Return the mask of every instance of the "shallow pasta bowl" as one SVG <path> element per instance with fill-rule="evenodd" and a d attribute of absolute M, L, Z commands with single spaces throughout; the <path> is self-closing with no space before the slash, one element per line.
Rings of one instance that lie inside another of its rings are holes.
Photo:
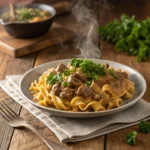
<path fill-rule="evenodd" d="M 109 110 L 94 112 L 72 112 L 68 111 L 58 110 L 54 108 L 46 107 L 39 105 L 35 100 L 34 102 L 33 97 L 29 90 L 30 85 L 34 80 L 38 80 L 38 79 L 48 68 L 57 67 L 60 62 L 64 64 L 67 64 L 72 59 L 67 59 L 65 60 L 60 60 L 51 62 L 44 64 L 32 69 L 25 74 L 22 78 L 20 82 L 20 90 L 22 94 L 22 95 L 26 101 L 39 108 L 55 115 L 66 117 L 79 118 L 96 117 L 100 116 L 109 115 L 115 113 L 117 113 L 131 106 L 140 100 L 144 94 L 146 90 L 146 82 L 144 78 L 140 73 L 133 69 L 125 65 L 115 62 L 106 60 L 94 59 L 89 59 L 87 60 L 91 60 L 94 62 L 104 64 L 108 64 L 116 69 L 120 69 L 125 70 L 129 73 L 129 79 L 133 81 L 135 84 L 135 90 L 132 98 L 127 100 L 123 100 L 122 105 L 121 103 L 120 107 Z"/>

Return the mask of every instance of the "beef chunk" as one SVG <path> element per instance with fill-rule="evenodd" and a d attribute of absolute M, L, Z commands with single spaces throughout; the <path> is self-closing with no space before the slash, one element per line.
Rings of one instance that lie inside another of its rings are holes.
<path fill-rule="evenodd" d="M 123 72 L 121 73 L 125 76 L 124 77 L 128 79 L 128 73 L 127 72 Z"/>
<path fill-rule="evenodd" d="M 74 89 L 72 89 L 68 87 L 64 88 L 60 94 L 60 97 L 63 98 L 68 98 L 66 99 L 72 98 L 74 93 Z"/>
<path fill-rule="evenodd" d="M 73 87 L 77 87 L 82 85 L 82 84 L 87 82 L 87 76 L 83 74 L 77 73 L 75 73 L 73 74 L 68 77 L 68 81 L 71 85 Z"/>
<path fill-rule="evenodd" d="M 84 83 L 87 82 L 87 76 L 83 74 L 78 73 L 74 73 L 74 77 L 75 77 L 80 80 Z"/>
<path fill-rule="evenodd" d="M 95 82 L 99 87 L 103 87 L 103 85 L 107 84 L 107 82 L 105 78 L 100 78 L 96 81 Z"/>
<path fill-rule="evenodd" d="M 56 69 L 57 72 L 62 73 L 64 72 L 67 67 L 63 64 L 60 63 Z"/>
<path fill-rule="evenodd" d="M 76 92 L 77 95 L 80 95 L 84 97 L 91 97 L 92 98 L 93 97 L 93 93 L 91 89 L 89 89 L 91 88 L 86 85 L 83 85 L 79 87 Z"/>
<path fill-rule="evenodd" d="M 105 65 L 107 69 L 108 67 L 109 69 L 109 64 L 108 63 Z"/>
<path fill-rule="evenodd" d="M 61 91 L 61 84 L 59 83 L 55 84 L 54 84 L 52 88 L 52 93 L 55 95 L 59 96 L 59 95 Z"/>
<path fill-rule="evenodd" d="M 75 77 L 73 76 L 75 75 L 71 75 L 68 77 L 68 81 L 66 81 L 70 83 L 70 86 L 75 87 L 81 86 L 83 84 L 81 80 Z"/>

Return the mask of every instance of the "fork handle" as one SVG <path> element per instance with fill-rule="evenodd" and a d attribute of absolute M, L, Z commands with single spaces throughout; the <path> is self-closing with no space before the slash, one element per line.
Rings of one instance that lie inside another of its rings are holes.
<path fill-rule="evenodd" d="M 38 135 L 47 145 L 51 150 L 67 150 L 67 148 L 66 147 L 51 140 L 46 137 L 35 128 L 31 125 L 27 123 L 26 122 L 23 126 L 29 129 Z"/>

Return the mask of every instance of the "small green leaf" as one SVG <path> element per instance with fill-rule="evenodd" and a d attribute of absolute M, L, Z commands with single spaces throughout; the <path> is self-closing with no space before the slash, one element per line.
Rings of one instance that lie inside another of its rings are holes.
<path fill-rule="evenodd" d="M 53 85 L 57 83 L 57 82 L 61 82 L 62 80 L 62 75 L 60 74 L 53 75 L 51 72 L 50 75 L 48 77 L 46 82 L 51 85 Z"/>
<path fill-rule="evenodd" d="M 68 82 L 63 82 L 62 86 L 67 87 L 71 86 L 70 85 L 70 83 Z"/>
<path fill-rule="evenodd" d="M 114 74 L 114 70 L 112 69 L 107 70 L 109 71 L 110 75 L 116 79 L 118 79 L 118 77 Z"/>
<path fill-rule="evenodd" d="M 86 84 L 88 86 L 90 86 L 92 82 L 93 81 L 87 81 Z"/>
<path fill-rule="evenodd" d="M 72 59 L 70 64 L 72 65 L 70 66 L 79 67 L 80 67 L 80 64 L 84 61 L 82 59 L 78 59 L 74 58 Z"/>
<path fill-rule="evenodd" d="M 143 133 L 149 133 L 150 131 L 150 123 L 149 125 L 146 121 L 142 121 L 138 124 L 139 130 Z"/>
<path fill-rule="evenodd" d="M 66 76 L 69 76 L 71 74 L 69 70 L 67 68 L 64 72 L 65 77 Z"/>
<path fill-rule="evenodd" d="M 131 132 L 129 132 L 126 137 L 126 142 L 130 145 L 135 145 L 136 143 L 137 132 L 135 131 Z"/>
<path fill-rule="evenodd" d="M 64 73 L 65 76 L 69 76 L 70 75 L 76 70 L 75 67 L 72 67 L 70 70 L 68 69 L 65 70 Z"/>

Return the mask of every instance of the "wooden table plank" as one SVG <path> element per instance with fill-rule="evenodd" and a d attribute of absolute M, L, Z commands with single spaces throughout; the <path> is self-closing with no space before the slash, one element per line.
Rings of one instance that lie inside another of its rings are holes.
<path fill-rule="evenodd" d="M 101 24 L 105 24 L 110 21 L 111 21 L 115 18 L 120 18 L 121 13 L 125 13 L 131 16 L 131 15 L 135 15 L 137 19 L 145 19 L 150 13 L 149 9 L 150 5 L 150 1 L 146 0 L 140 1 L 141 0 L 124 1 L 120 1 L 110 0 L 112 1 L 107 1 L 108 3 L 107 7 L 101 6 L 100 13 L 100 20 Z M 134 56 L 127 56 L 127 54 L 123 53 L 119 53 L 115 52 L 114 47 L 114 46 L 105 42 L 101 41 L 101 45 L 102 57 L 104 59 L 115 61 L 129 66 L 135 69 L 141 73 L 144 77 L 146 80 L 147 84 L 147 88 L 146 92 L 143 97 L 146 101 L 150 102 L 150 98 L 149 100 L 150 94 L 150 77 L 149 79 L 150 73 L 150 60 L 149 60 L 145 62 L 139 62 L 141 63 L 136 62 L 136 57 Z M 128 132 L 130 132 L 134 130 L 138 130 L 138 126 L 136 125 L 131 127 L 121 130 L 115 132 L 107 135 L 106 138 L 106 145 L 105 149 L 108 150 L 130 150 L 134 149 L 139 150 L 149 150 L 150 146 L 149 142 L 147 141 L 150 141 L 150 134 L 146 135 L 138 132 L 137 143 L 134 147 L 129 145 L 125 142 L 125 138 Z M 107 13 L 107 18 L 106 15 L 106 11 Z"/>
<path fill-rule="evenodd" d="M 0 76 L 0 80 L 4 79 L 6 75 L 15 74 L 21 74 L 32 68 L 32 67 L 34 63 L 35 54 L 29 55 L 28 55 L 25 57 L 17 59 L 11 57 L 1 52 L 0 53 L 0 71 L 1 69 Z M 4 122 L 0 116 L 0 149 L 2 150 L 6 150 L 8 147 L 13 133 L 13 129 Z M 0 89 L 0 100 L 3 100 L 10 106 L 18 113 L 19 113 L 21 107 L 2 91 L 2 89 Z"/>

